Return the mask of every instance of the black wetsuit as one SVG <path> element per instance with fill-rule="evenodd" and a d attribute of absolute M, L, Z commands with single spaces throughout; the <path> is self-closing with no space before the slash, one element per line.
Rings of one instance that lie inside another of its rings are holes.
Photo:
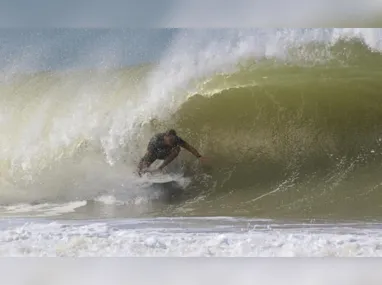
<path fill-rule="evenodd" d="M 173 146 L 169 146 L 165 144 L 164 139 L 165 133 L 159 133 L 154 136 L 150 141 L 148 145 L 148 149 L 149 155 L 146 159 L 149 163 L 151 163 L 158 159 L 162 160 L 169 156 L 172 150 L 181 146 L 184 146 L 185 142 L 184 140 L 177 136 L 176 137 L 175 143 Z"/>

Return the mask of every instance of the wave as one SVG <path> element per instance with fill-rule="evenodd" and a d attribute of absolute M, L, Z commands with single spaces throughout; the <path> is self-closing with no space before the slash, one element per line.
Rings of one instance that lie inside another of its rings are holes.
<path fill-rule="evenodd" d="M 379 91 L 382 85 L 378 80 L 382 58 L 380 52 L 373 52 L 360 42 L 340 42 L 334 49 L 346 50 L 353 55 L 348 61 L 335 61 L 325 65 L 301 66 L 262 62 L 233 74 L 215 77 L 201 87 L 202 92 L 191 97 L 174 115 L 175 127 L 182 133 L 186 133 L 188 139 L 212 158 L 211 182 L 205 203 L 218 203 L 215 208 L 205 213 L 220 214 L 222 205 L 228 209 L 225 213 L 269 215 L 276 213 L 284 217 L 290 215 L 297 217 L 303 215 L 320 217 L 330 215 L 346 217 L 375 216 L 380 214 L 380 177 L 382 130 L 382 98 Z M 204 186 L 197 184 L 198 190 Z M 218 86 L 225 86 L 220 91 Z"/>
<path fill-rule="evenodd" d="M 193 180 L 187 187 L 182 201 L 161 210 L 160 214 L 280 216 L 313 217 L 332 216 L 379 216 L 379 201 L 382 125 L 380 68 L 382 61 L 378 41 L 372 41 L 370 34 L 362 39 L 353 30 L 350 38 L 335 36 L 336 30 L 331 30 L 331 41 L 310 40 L 315 31 L 300 35 L 300 42 L 282 39 L 283 47 L 271 53 L 269 47 L 265 50 L 249 35 L 227 48 L 226 42 L 222 45 L 208 44 L 193 58 L 179 48 L 195 37 L 189 32 L 174 41 L 161 63 L 113 70 L 99 71 L 48 72 L 17 76 L 1 84 L 0 130 L 3 135 L 0 144 L 1 204 L 61 202 L 90 200 L 99 197 L 124 193 L 150 193 L 147 189 L 143 192 L 133 174 L 137 162 L 143 153 L 148 139 L 156 132 L 173 126 L 187 140 L 210 158 L 208 165 L 197 165 L 194 159 L 184 151 L 174 164 Z M 283 34 L 277 30 L 278 39 Z M 342 31 L 346 36 L 350 31 Z"/>

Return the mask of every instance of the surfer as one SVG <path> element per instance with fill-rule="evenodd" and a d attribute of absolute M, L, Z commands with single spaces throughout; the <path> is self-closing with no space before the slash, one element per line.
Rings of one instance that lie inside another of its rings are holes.
<path fill-rule="evenodd" d="M 139 175 L 151 165 L 156 159 L 164 160 L 158 169 L 160 171 L 175 159 L 181 151 L 181 147 L 187 150 L 199 159 L 203 158 L 201 154 L 193 147 L 177 135 L 175 130 L 171 129 L 164 133 L 159 133 L 152 137 L 148 145 L 146 153 L 140 161 L 138 165 L 138 173 Z"/>

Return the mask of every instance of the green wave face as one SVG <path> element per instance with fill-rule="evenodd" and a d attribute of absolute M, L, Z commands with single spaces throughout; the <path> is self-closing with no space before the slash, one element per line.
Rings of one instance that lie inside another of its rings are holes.
<path fill-rule="evenodd" d="M 382 64 L 381 54 L 373 52 L 358 43 L 339 43 L 331 52 L 335 55 L 330 63 L 300 66 L 270 61 L 252 62 L 233 74 L 216 76 L 200 86 L 201 92 L 191 97 L 173 116 L 174 126 L 191 142 L 211 159 L 209 183 L 202 179 L 195 187 L 207 193 L 205 202 L 194 205 L 197 209 L 212 214 L 265 215 L 308 217 L 321 217 L 326 216 L 345 217 L 374 216 L 382 214 L 380 207 L 382 178 L 380 174 L 382 131 Z"/>

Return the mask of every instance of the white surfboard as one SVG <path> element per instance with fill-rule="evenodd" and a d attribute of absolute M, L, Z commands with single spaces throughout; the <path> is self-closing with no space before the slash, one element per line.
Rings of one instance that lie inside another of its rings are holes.
<path fill-rule="evenodd" d="M 153 183 L 157 183 L 160 184 L 165 183 L 174 182 L 178 181 L 181 177 L 180 175 L 167 174 L 163 173 L 147 173 L 142 176 L 147 182 Z"/>

